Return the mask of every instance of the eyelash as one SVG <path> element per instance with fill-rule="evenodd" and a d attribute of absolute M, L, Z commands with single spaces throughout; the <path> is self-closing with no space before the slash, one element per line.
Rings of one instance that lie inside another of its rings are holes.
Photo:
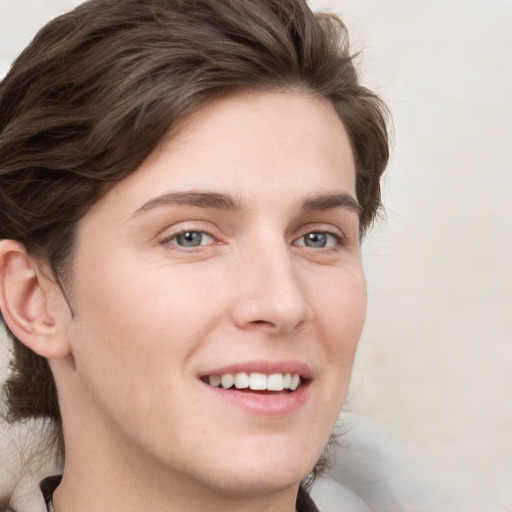
<path fill-rule="evenodd" d="M 306 247 L 313 250 L 322 250 L 325 252 L 336 252 L 346 245 L 347 241 L 344 235 L 336 231 L 321 229 L 308 231 L 293 241 L 293 245 L 301 247 Z M 184 229 L 165 237 L 159 241 L 159 244 L 165 246 L 175 246 L 192 253 L 194 250 L 198 250 L 206 245 L 215 245 L 215 237 L 206 231 L 197 229 Z M 195 246 L 181 246 L 177 243 L 170 243 L 175 239 L 186 234 L 198 234 L 211 238 L 213 242 L 206 244 L 202 244 Z M 312 234 L 329 236 L 333 238 L 335 242 L 334 244 L 316 248 L 310 247 L 304 243 L 298 243 L 300 240 L 304 241 L 305 237 Z"/>

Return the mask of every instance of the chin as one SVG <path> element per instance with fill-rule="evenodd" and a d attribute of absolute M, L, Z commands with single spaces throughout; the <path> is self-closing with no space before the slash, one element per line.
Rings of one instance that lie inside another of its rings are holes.
<path fill-rule="evenodd" d="M 279 451 L 269 451 L 268 455 L 260 453 L 255 456 L 250 452 L 246 452 L 241 460 L 236 461 L 237 463 L 223 468 L 218 465 L 215 470 L 215 475 L 209 475 L 214 477 L 215 481 L 214 485 L 224 488 L 225 492 L 230 495 L 262 495 L 282 492 L 292 488 L 297 488 L 300 483 L 313 469 L 321 454 L 308 454 L 302 449 L 302 453 L 296 450 L 283 449 Z"/>
<path fill-rule="evenodd" d="M 256 468 L 249 468 L 237 472 L 229 476 L 226 474 L 224 478 L 218 480 L 214 487 L 222 488 L 225 495 L 234 497 L 247 496 L 261 496 L 279 493 L 292 489 L 297 489 L 301 481 L 309 472 L 291 470 L 275 471 L 267 467 L 265 471 L 260 471 Z"/>

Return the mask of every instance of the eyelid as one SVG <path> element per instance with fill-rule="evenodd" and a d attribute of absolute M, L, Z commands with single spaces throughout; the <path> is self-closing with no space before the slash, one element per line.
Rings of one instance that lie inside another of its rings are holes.
<path fill-rule="evenodd" d="M 310 221 L 303 224 L 299 226 L 293 231 L 298 234 L 294 237 L 297 239 L 309 233 L 322 233 L 329 234 L 340 240 L 348 240 L 348 236 L 345 234 L 345 230 L 338 225 L 340 223 L 336 223 L 321 221 Z"/>

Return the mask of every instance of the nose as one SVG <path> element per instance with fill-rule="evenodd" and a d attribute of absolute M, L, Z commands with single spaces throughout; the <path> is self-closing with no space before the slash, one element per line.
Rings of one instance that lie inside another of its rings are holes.
<path fill-rule="evenodd" d="M 232 305 L 232 315 L 234 323 L 240 328 L 262 330 L 275 335 L 294 332 L 312 317 L 312 311 L 305 295 L 305 285 L 294 265 L 288 248 L 283 243 L 283 247 L 260 251 L 250 257 L 240 269 L 236 297 Z"/>

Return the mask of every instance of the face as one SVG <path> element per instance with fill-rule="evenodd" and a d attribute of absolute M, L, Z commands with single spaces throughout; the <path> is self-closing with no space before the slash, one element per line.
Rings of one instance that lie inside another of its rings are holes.
<path fill-rule="evenodd" d="M 354 357 L 365 316 L 366 294 L 359 247 L 354 163 L 348 137 L 331 104 L 308 94 L 292 93 L 243 94 L 216 101 L 187 119 L 172 139 L 164 140 L 136 172 L 112 188 L 80 222 L 71 295 L 75 318 L 66 323 L 72 363 L 68 370 L 57 370 L 69 458 L 93 437 L 98 457 L 130 461 L 130 467 L 150 468 L 154 479 L 160 474 L 172 475 L 187 484 L 232 492 L 283 489 L 297 484 L 314 466 L 331 432 L 346 393 Z"/>

